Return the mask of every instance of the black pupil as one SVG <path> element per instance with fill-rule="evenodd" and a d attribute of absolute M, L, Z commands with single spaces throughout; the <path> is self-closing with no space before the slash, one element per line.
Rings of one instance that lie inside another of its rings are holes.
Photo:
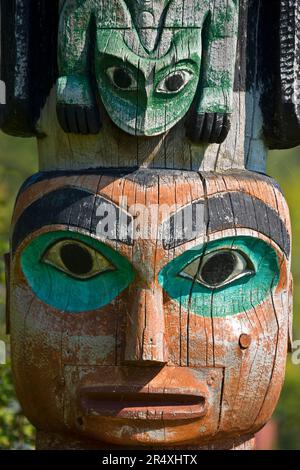
<path fill-rule="evenodd" d="M 65 245 L 60 249 L 60 253 L 61 259 L 66 268 L 72 273 L 76 275 L 84 275 L 89 274 L 93 267 L 93 260 L 91 255 L 88 250 L 75 243 L 70 243 Z"/>
<path fill-rule="evenodd" d="M 201 274 L 203 281 L 207 284 L 211 286 L 216 286 L 220 285 L 227 280 L 234 270 L 236 264 L 236 260 L 234 255 L 230 253 L 220 253 L 211 257 L 205 264 L 202 269 Z"/>
<path fill-rule="evenodd" d="M 122 89 L 127 89 L 131 87 L 132 83 L 132 79 L 130 75 L 125 69 L 121 68 L 116 68 L 118 69 L 115 69 L 113 74 L 113 78 L 115 85 Z"/>
<path fill-rule="evenodd" d="M 184 79 L 182 75 L 178 73 L 179 74 L 174 74 L 167 78 L 165 83 L 166 89 L 170 92 L 175 92 L 179 90 L 183 85 L 184 83 Z"/>

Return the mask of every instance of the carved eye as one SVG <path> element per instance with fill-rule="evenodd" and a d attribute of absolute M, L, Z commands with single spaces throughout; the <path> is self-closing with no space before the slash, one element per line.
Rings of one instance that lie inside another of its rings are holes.
<path fill-rule="evenodd" d="M 157 88 L 157 92 L 162 93 L 177 93 L 183 89 L 192 78 L 192 73 L 186 70 L 178 70 L 171 73 L 166 77 L 159 83 Z"/>
<path fill-rule="evenodd" d="M 90 279 L 98 275 L 107 271 L 111 271 L 115 269 L 111 262 L 107 260 L 104 256 L 92 248 L 85 244 L 75 240 L 62 240 L 57 243 L 48 249 L 46 253 L 42 256 L 42 261 L 75 278 L 80 279 Z"/>
<path fill-rule="evenodd" d="M 132 91 L 137 90 L 138 85 L 136 79 L 133 74 L 130 70 L 124 67 L 111 67 L 107 69 L 107 73 L 112 83 L 119 89 L 126 91 Z"/>
<path fill-rule="evenodd" d="M 238 251 L 225 249 L 209 253 L 203 257 L 201 261 L 198 258 L 191 263 L 182 270 L 179 275 L 191 279 L 212 289 L 222 287 L 238 279 L 255 273 L 255 270 L 250 260 Z"/>

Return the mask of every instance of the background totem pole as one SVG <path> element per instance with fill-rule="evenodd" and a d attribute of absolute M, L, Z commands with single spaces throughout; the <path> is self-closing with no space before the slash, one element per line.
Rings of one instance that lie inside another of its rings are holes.
<path fill-rule="evenodd" d="M 248 0 L 38 0 L 1 0 L 2 46 L 1 79 L 6 83 L 6 106 L 1 108 L 1 127 L 7 134 L 38 137 L 40 172 L 24 183 L 17 199 L 12 221 L 11 252 L 6 258 L 8 291 L 7 328 L 10 333 L 15 387 L 25 413 L 37 429 L 37 448 L 84 448 L 252 448 L 254 435 L 271 417 L 281 390 L 292 325 L 290 257 L 290 225 L 287 205 L 277 184 L 264 173 L 268 148 L 287 148 L 300 144 L 298 96 L 299 0 L 264 2 Z"/>

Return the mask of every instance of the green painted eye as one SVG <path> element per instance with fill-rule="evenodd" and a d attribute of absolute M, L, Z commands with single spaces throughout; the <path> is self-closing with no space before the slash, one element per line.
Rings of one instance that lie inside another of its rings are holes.
<path fill-rule="evenodd" d="M 179 303 L 182 308 L 194 314 L 205 317 L 222 317 L 234 315 L 251 309 L 265 300 L 272 292 L 279 282 L 280 272 L 277 253 L 269 244 L 258 238 L 247 236 L 237 236 L 212 241 L 204 246 L 199 246 L 185 252 L 167 264 L 160 272 L 158 278 L 160 284 L 164 290 L 173 301 Z"/>
<path fill-rule="evenodd" d="M 156 90 L 159 93 L 165 93 L 170 94 L 177 93 L 183 89 L 193 77 L 193 75 L 190 71 L 186 70 L 176 70 L 168 75 L 162 80 L 159 83 Z"/>
<path fill-rule="evenodd" d="M 110 80 L 115 87 L 121 90 L 126 91 L 133 91 L 137 90 L 138 86 L 136 79 L 133 74 L 128 68 L 124 67 L 111 67 L 107 69 L 107 74 Z"/>
<path fill-rule="evenodd" d="M 53 246 L 51 246 L 43 256 L 42 261 L 77 279 L 90 279 L 93 277 L 105 272 L 114 270 L 115 268 L 111 262 L 100 253 L 89 246 L 84 244 L 76 240 L 69 239 L 60 241 Z"/>
<path fill-rule="evenodd" d="M 256 272 L 253 265 L 249 258 L 245 255 L 235 250 L 220 249 L 207 254 L 200 258 L 193 261 L 184 268 L 179 274 L 180 276 L 185 277 L 203 285 L 211 289 L 220 288 L 246 276 L 250 276 Z"/>
<path fill-rule="evenodd" d="M 24 250 L 21 255 L 21 267 L 28 284 L 36 296 L 45 303 L 63 312 L 78 313 L 98 309 L 110 303 L 131 284 L 135 276 L 134 269 L 129 261 L 113 249 L 101 242 L 90 237 L 74 232 L 57 231 L 43 234 L 33 239 Z"/>

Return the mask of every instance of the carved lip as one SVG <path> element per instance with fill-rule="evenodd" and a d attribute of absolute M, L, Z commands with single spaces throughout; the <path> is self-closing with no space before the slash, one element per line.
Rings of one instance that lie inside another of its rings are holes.
<path fill-rule="evenodd" d="M 182 388 L 183 389 L 159 388 L 155 388 L 132 386 L 128 387 L 122 386 L 86 386 L 79 389 L 79 404 L 81 409 L 85 416 L 113 417 L 116 418 L 140 420 L 161 420 L 165 421 L 184 420 L 190 420 L 202 418 L 207 413 L 207 402 L 206 397 L 195 390 Z"/>

